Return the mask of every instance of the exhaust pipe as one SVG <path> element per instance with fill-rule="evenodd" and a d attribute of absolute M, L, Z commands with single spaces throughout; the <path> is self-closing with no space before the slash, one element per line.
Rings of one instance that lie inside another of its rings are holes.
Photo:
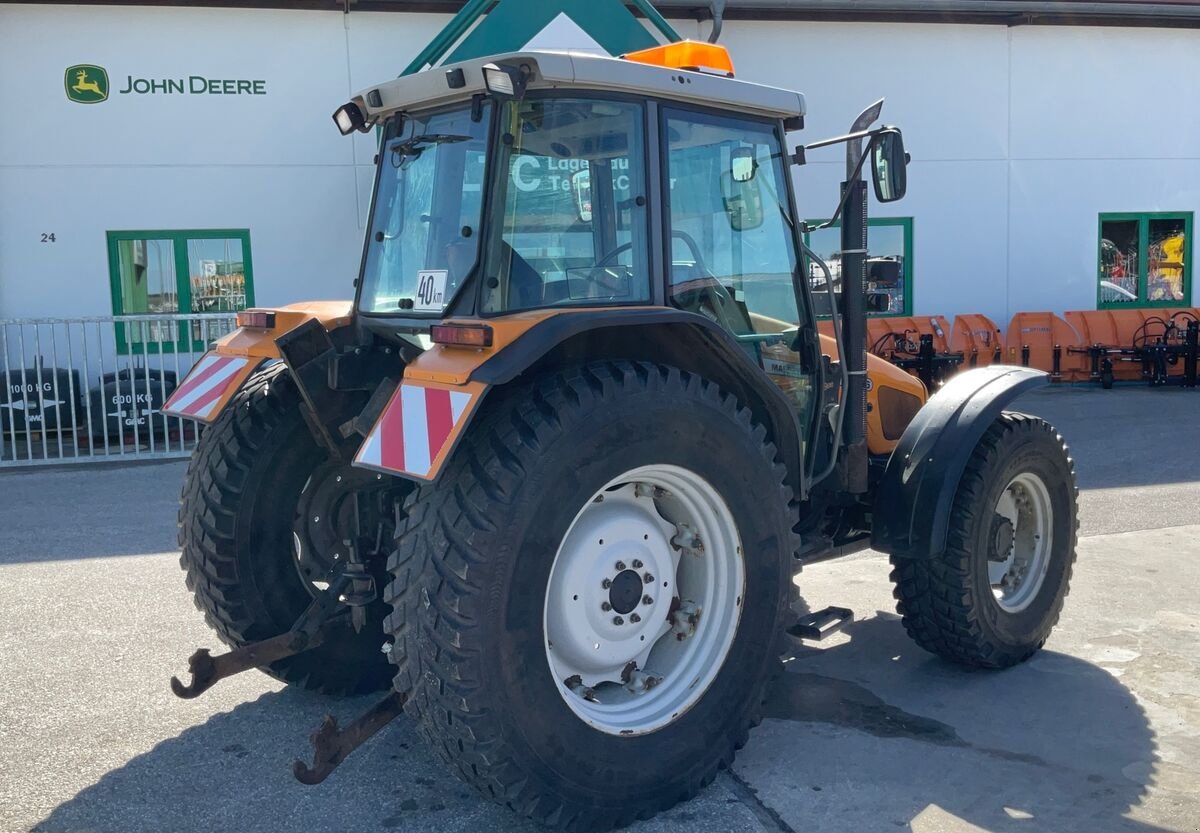
<path fill-rule="evenodd" d="M 844 396 L 843 458 L 845 470 L 845 491 L 852 494 L 862 494 L 868 491 L 868 454 L 866 442 L 867 343 L 865 297 L 867 246 L 867 185 L 858 168 L 863 154 L 863 139 L 853 139 L 846 144 L 846 181 L 842 183 L 842 195 L 846 201 L 841 230 L 841 311 L 843 322 L 844 352 L 841 359 L 846 363 L 848 383 Z M 879 118 L 883 103 L 881 99 L 864 110 L 851 125 L 850 133 L 865 131 Z"/>

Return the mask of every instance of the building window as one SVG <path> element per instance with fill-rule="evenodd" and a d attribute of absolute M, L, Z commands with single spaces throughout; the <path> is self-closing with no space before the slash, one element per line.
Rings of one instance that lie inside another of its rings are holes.
<path fill-rule="evenodd" d="M 107 240 L 114 315 L 160 315 L 234 312 L 253 305 L 253 284 L 249 230 L 154 231 L 108 231 Z M 188 327 L 160 319 L 138 324 L 130 322 L 116 326 L 118 350 L 122 353 L 146 353 L 202 350 L 218 329 L 207 322 L 192 322 Z"/>
<path fill-rule="evenodd" d="M 1186 306 L 1190 295 L 1190 256 L 1192 212 L 1180 213 L 1106 213 L 1099 216 L 1098 295 L 1098 308 Z"/>
<path fill-rule="evenodd" d="M 913 219 L 907 218 L 869 218 L 868 223 L 868 251 L 866 286 L 866 309 L 869 317 L 906 316 L 912 313 Z M 835 294 L 840 291 L 841 236 L 840 223 L 828 228 L 805 233 L 805 243 L 828 264 L 833 277 Z M 808 263 L 807 268 L 818 317 L 828 317 L 829 311 L 823 274 L 816 264 Z M 809 221 L 809 225 L 818 225 L 825 221 Z"/>

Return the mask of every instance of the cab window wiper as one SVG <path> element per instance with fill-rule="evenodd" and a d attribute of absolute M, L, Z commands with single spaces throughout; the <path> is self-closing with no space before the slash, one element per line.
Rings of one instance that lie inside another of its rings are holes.
<path fill-rule="evenodd" d="M 439 133 L 426 133 L 400 142 L 391 146 L 392 152 L 404 155 L 419 155 L 422 151 L 424 145 L 449 143 L 457 143 L 472 140 L 472 136 L 461 134 Z"/>

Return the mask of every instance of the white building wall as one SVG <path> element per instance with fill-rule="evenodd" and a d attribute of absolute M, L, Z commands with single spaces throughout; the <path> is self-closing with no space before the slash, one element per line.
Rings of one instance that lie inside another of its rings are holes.
<path fill-rule="evenodd" d="M 339 12 L 17 5 L 0 7 L 0 317 L 112 314 L 105 232 L 109 230 L 249 228 L 256 302 L 280 304 L 307 298 L 348 297 L 358 265 L 373 150 L 370 137 L 342 138 L 329 116 L 353 92 L 374 80 L 394 76 L 448 20 L 448 16 L 347 14 Z M 201 77 L 264 80 L 266 95 L 119 94 L 129 75 L 151 79 Z M 80 62 L 104 66 L 111 77 L 109 100 L 88 106 L 68 101 L 63 90 L 63 70 Z M 42 233 L 54 233 L 56 243 L 40 243 Z"/>
<path fill-rule="evenodd" d="M 126 229 L 250 228 L 257 303 L 273 304 L 314 297 L 346 297 L 357 266 L 371 179 L 372 138 L 339 138 L 328 116 L 352 92 L 398 73 L 449 19 L 439 15 L 101 6 L 0 5 L 0 317 L 111 313 L 105 230 Z M 1193 30 L 757 22 L 731 21 L 723 36 L 742 78 L 801 89 L 807 96 L 811 115 L 796 142 L 842 133 L 862 106 L 885 96 L 884 120 L 902 125 L 912 158 L 908 196 L 900 203 L 872 207 L 873 215 L 914 217 L 914 313 L 984 312 L 1003 325 L 1014 311 L 1094 308 L 1098 213 L 1105 211 L 1200 211 L 1200 33 Z M 118 95 L 130 75 L 149 78 L 184 77 L 263 79 L 266 96 Z M 840 148 L 811 153 L 809 165 L 795 171 L 802 213 L 813 219 L 829 214 L 843 167 Z M 106 66 L 113 92 L 103 104 L 79 105 L 65 99 L 62 71 L 76 62 Z M 675 20 L 681 33 L 702 37 L 708 26 Z M 46 232 L 56 233 L 54 245 L 38 242 Z"/>
<path fill-rule="evenodd" d="M 1009 292 L 1012 309 L 1095 309 L 1098 213 L 1136 211 L 1200 211 L 1200 32 L 1193 30 L 1028 27 L 1012 30 L 1012 154 L 1010 178 Z M 1196 283 L 1200 278 L 1193 264 L 1192 305 L 1200 304 Z M 1193 261 L 1200 250 L 1191 240 Z"/>

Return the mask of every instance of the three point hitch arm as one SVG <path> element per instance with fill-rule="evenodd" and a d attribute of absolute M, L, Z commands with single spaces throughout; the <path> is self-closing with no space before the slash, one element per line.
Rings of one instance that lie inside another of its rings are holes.
<path fill-rule="evenodd" d="M 357 540 L 343 541 L 350 557 L 339 561 L 326 577 L 327 587 L 316 592 L 313 599 L 287 632 L 239 647 L 214 657 L 207 648 L 199 648 L 188 660 L 191 681 L 186 685 L 176 677 L 170 678 L 171 689 L 176 696 L 186 699 L 198 697 L 219 681 L 253 668 L 262 667 L 316 648 L 332 637 L 339 629 L 351 627 L 358 631 L 365 623 L 365 608 L 376 596 L 374 581 L 359 556 Z M 355 750 L 400 714 L 407 699 L 407 693 L 393 691 L 344 728 L 340 728 L 335 718 L 327 714 L 310 738 L 313 748 L 313 762 L 311 766 L 300 760 L 293 762 L 293 773 L 301 783 L 312 785 L 320 783 Z M 353 514 L 358 518 L 357 494 Z M 360 532 L 356 523 L 355 538 Z"/>

